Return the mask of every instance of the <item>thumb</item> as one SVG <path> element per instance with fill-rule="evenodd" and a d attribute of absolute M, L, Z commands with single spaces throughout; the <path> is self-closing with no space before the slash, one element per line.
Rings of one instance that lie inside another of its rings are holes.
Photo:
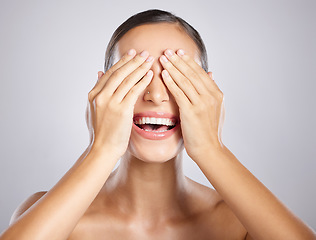
<path fill-rule="evenodd" d="M 211 72 L 206 73 L 210 76 L 212 80 L 214 80 L 213 75 L 213 73 Z"/>
<path fill-rule="evenodd" d="M 98 74 L 98 80 L 105 74 L 101 71 L 99 71 Z"/>

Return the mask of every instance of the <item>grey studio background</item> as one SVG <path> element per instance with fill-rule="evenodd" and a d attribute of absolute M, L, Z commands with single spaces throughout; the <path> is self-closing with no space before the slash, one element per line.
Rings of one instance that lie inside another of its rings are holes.
<path fill-rule="evenodd" d="M 316 1 L 249 1 L 156 1 L 69 1 L 1 0 L 0 4 L 0 81 L 0 142 L 0 195 L 0 233 L 6 228 L 13 210 L 32 193 L 43 190 L 48 190 L 59 180 L 86 148 L 88 143 L 88 133 L 85 121 L 85 110 L 88 93 L 94 85 L 97 78 L 97 71 L 102 70 L 106 45 L 116 27 L 130 16 L 140 11 L 155 8 L 171 11 L 188 21 L 199 31 L 205 42 L 209 55 L 209 68 L 214 74 L 215 80 L 225 95 L 226 117 L 223 132 L 223 142 L 246 167 L 270 189 L 275 195 L 310 226 L 316 228 L 315 204 L 316 200 L 315 125 L 315 43 Z M 186 175 L 205 185 L 211 186 L 192 160 L 185 156 L 184 169 Z"/>

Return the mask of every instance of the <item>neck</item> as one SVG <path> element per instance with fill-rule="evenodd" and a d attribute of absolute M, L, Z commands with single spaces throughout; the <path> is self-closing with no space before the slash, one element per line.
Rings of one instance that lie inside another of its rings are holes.
<path fill-rule="evenodd" d="M 147 163 L 136 158 L 129 154 L 125 154 L 120 164 L 109 180 L 106 186 L 108 192 L 110 191 L 116 202 L 120 205 L 120 209 L 124 208 L 124 211 L 131 213 L 135 216 L 142 218 L 147 217 L 154 220 L 155 219 L 172 215 L 181 212 L 181 204 L 184 204 L 184 196 L 186 188 L 186 179 L 182 170 L 182 153 L 174 158 L 164 163 Z"/>

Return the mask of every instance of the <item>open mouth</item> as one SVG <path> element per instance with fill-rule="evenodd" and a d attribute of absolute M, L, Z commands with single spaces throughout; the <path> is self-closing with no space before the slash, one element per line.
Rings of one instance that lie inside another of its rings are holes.
<path fill-rule="evenodd" d="M 145 117 L 135 117 L 134 120 L 134 124 L 141 129 L 148 132 L 164 132 L 168 131 L 172 129 L 177 125 L 178 121 L 175 119 L 165 118 Z"/>

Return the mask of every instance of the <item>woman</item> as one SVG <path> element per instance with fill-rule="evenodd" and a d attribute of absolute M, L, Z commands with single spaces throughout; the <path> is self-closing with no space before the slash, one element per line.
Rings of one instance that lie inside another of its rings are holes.
<path fill-rule="evenodd" d="M 105 66 L 105 72 L 98 72 L 98 81 L 88 96 L 87 122 L 91 138 L 90 144 L 74 165 L 50 191 L 36 193 L 24 202 L 13 214 L 10 227 L 0 236 L 1 240 L 16 239 L 209 239 L 316 239 L 315 233 L 281 204 L 236 158 L 225 146 L 221 139 L 221 131 L 224 118 L 223 94 L 215 83 L 211 72 L 207 72 L 207 56 L 203 42 L 196 30 L 183 20 L 165 11 L 151 10 L 132 16 L 116 30 L 107 48 Z M 216 190 L 211 189 L 197 183 L 184 176 L 181 167 L 183 148 L 200 168 Z M 111 172 L 120 158 L 121 162 L 116 170 Z"/>

